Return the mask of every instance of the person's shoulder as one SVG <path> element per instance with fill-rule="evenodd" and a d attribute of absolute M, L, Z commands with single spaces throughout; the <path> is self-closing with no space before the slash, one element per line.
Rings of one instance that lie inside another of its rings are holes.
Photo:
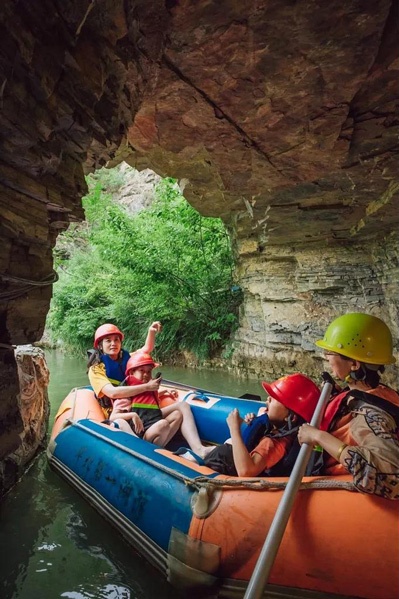
<path fill-rule="evenodd" d="M 89 369 L 89 373 L 98 374 L 105 374 L 106 372 L 104 363 L 100 362 L 99 363 L 92 365 Z"/>
<path fill-rule="evenodd" d="M 260 440 L 255 449 L 255 451 L 258 447 L 261 448 L 269 448 L 274 447 L 274 446 L 276 439 L 274 439 L 268 435 L 264 435 Z"/>

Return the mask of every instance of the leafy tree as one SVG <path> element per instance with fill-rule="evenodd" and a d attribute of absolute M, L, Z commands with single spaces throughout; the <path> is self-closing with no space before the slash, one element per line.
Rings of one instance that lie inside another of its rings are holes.
<path fill-rule="evenodd" d="M 157 340 L 157 354 L 164 359 L 183 350 L 190 350 L 200 359 L 214 355 L 222 349 L 237 325 L 237 309 L 242 297 L 233 284 L 233 259 L 229 237 L 222 222 L 218 219 L 203 217 L 186 202 L 173 179 L 163 179 L 156 189 L 156 197 L 151 207 L 132 216 L 112 200 L 110 180 L 114 188 L 123 183 L 104 169 L 88 177 L 89 193 L 83 200 L 86 217 L 86 225 L 66 233 L 56 256 L 56 262 L 60 277 L 55 287 L 48 323 L 53 338 L 60 339 L 69 346 L 83 349 L 91 346 L 94 329 L 104 322 L 114 322 L 125 332 L 125 347 L 134 349 L 142 345 L 149 324 L 154 320 L 161 320 L 164 326 Z"/>

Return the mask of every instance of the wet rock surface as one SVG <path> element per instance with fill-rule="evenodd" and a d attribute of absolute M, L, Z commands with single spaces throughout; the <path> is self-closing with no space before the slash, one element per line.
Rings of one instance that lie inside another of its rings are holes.
<path fill-rule="evenodd" d="M 49 379 L 49 374 L 43 351 L 30 345 L 26 345 L 8 349 L 8 355 L 3 351 L 3 360 L 0 378 L 0 402 L 2 418 L 2 426 L 0 438 L 0 496 L 14 484 L 22 474 L 26 466 L 39 450 L 45 446 L 50 407 L 47 391 Z M 14 393 L 6 393 L 5 377 L 17 371 L 18 387 L 14 388 Z"/>
<path fill-rule="evenodd" d="M 134 167 L 179 179 L 189 202 L 203 215 L 220 216 L 228 226 L 237 251 L 237 279 L 245 294 L 240 326 L 230 352 L 234 369 L 272 373 L 293 368 L 314 371 L 320 366 L 310 347 L 331 318 L 344 311 L 368 311 L 386 319 L 397 341 L 398 252 L 397 248 L 398 208 L 398 2 L 389 0 L 368 3 L 331 1 L 223 2 L 88 0 L 30 2 L 5 0 L 0 6 L 0 217 L 0 341 L 3 345 L 33 343 L 41 338 L 55 280 L 52 252 L 58 232 L 84 217 L 80 199 L 87 189 L 83 174 L 106 164 L 114 165 L 124 160 Z M 16 366 L 6 357 L 3 361 L 1 429 L 11 448 L 23 425 L 15 407 L 19 387 Z"/>

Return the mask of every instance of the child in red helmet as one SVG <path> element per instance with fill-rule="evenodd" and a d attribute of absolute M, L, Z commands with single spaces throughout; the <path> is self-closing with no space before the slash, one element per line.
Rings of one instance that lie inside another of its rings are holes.
<path fill-rule="evenodd" d="M 96 330 L 94 338 L 94 350 L 88 362 L 88 374 L 90 383 L 108 421 L 112 419 L 125 432 L 133 433 L 127 420 L 132 420 L 133 428 L 139 435 L 144 429 L 143 423 L 137 413 L 130 411 L 132 398 L 146 393 L 158 391 L 161 378 L 152 379 L 150 375 L 148 382 L 125 384 L 126 368 L 129 361 L 133 355 L 122 348 L 123 334 L 114 324 L 106 323 Z M 162 408 L 162 419 L 168 421 L 170 429 L 166 430 L 164 421 L 164 430 L 160 431 L 161 426 L 158 422 L 158 434 L 154 437 L 153 442 L 159 444 L 165 444 L 165 439 L 171 438 L 179 427 L 183 436 L 193 452 L 202 458 L 213 448 L 202 445 L 191 409 L 189 404 L 185 402 L 177 402 Z M 162 326 L 158 320 L 150 325 L 144 346 L 138 351 L 150 354 L 155 345 L 155 338 Z M 116 403 L 117 411 L 113 411 Z M 149 436 L 145 437 L 148 441 Z"/>
<path fill-rule="evenodd" d="M 232 436 L 224 444 L 217 447 L 205 457 L 205 464 L 218 472 L 232 476 L 246 476 L 251 477 L 260 475 L 275 476 L 284 476 L 288 474 L 293 465 L 293 459 L 287 460 L 288 456 L 293 457 L 290 452 L 296 438 L 299 425 L 311 418 L 320 395 L 320 391 L 314 382 L 302 374 L 297 373 L 283 377 L 270 384 L 263 381 L 262 385 L 269 395 L 267 408 L 261 408 L 257 414 L 267 412 L 269 425 L 265 430 L 263 436 L 252 451 L 246 447 L 241 430 L 242 419 L 237 408 L 232 411 L 226 419 Z M 250 427 L 255 414 L 248 414 L 244 419 Z"/>
<path fill-rule="evenodd" d="M 123 420 L 129 423 L 133 432 L 146 440 L 162 447 L 166 446 L 179 429 L 193 451 L 202 458 L 213 448 L 202 446 L 190 407 L 186 402 L 176 402 L 162 408 L 159 407 L 158 388 L 162 378 L 152 379 L 152 370 L 158 365 L 153 360 L 150 354 L 141 350 L 132 354 L 127 363 L 125 372 L 126 376 L 125 382 L 126 388 L 141 388 L 140 393 L 132 395 L 130 405 L 126 408 L 126 399 L 115 400 L 113 410 L 110 416 L 110 421 L 115 420 L 119 423 Z M 152 381 L 157 383 L 157 388 L 153 390 L 145 388 Z"/>
<path fill-rule="evenodd" d="M 112 420 L 121 418 L 128 421 L 133 431 L 139 436 L 150 442 L 163 447 L 169 442 L 181 426 L 182 420 L 182 414 L 176 409 L 164 416 L 159 406 L 158 391 L 144 391 L 132 397 L 130 410 L 126 410 L 125 400 L 116 400 L 110 418 Z M 152 378 L 152 370 L 158 365 L 153 360 L 150 354 L 139 350 L 130 357 L 127 363 L 125 372 L 126 376 L 125 382 L 126 386 L 139 386 L 148 383 Z"/>

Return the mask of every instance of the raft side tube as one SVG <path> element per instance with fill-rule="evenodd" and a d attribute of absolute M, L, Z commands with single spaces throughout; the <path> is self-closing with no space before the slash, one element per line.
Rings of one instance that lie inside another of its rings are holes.
<path fill-rule="evenodd" d="M 177 462 L 166 455 L 158 454 L 156 446 L 127 433 L 113 429 L 105 425 L 87 420 L 73 423 L 58 434 L 50 458 L 50 463 L 60 462 L 64 465 L 66 476 L 73 483 L 75 476 L 100 495 L 111 505 L 166 551 L 168 547 L 172 526 L 187 534 L 192 517 L 191 501 L 197 490 L 194 481 L 200 474 L 196 465 L 182 459 Z M 160 514 L 160 518 L 154 518 L 154 514 Z M 73 478 L 69 473 L 74 473 Z"/>
<path fill-rule="evenodd" d="M 64 466 L 60 461 L 53 457 L 50 462 L 52 468 L 58 472 L 73 487 L 108 521 L 119 530 L 126 539 L 135 547 L 140 547 L 140 551 L 150 562 L 154 558 L 153 562 L 161 571 L 166 572 L 167 557 L 165 552 L 126 517 L 107 501 L 94 489 L 69 469 Z"/>
<path fill-rule="evenodd" d="M 184 399 L 191 407 L 200 437 L 205 442 L 220 444 L 224 443 L 230 436 L 230 432 L 226 421 L 227 417 L 234 408 L 238 409 L 242 418 L 249 413 L 257 413 L 260 407 L 264 405 L 258 401 L 237 398 L 208 396 L 209 398 L 204 394 L 203 398 L 197 398 L 196 393 L 190 393 Z M 246 428 L 247 424 L 242 424 L 242 430 Z"/>
<path fill-rule="evenodd" d="M 66 420 L 77 420 L 89 418 L 95 421 L 100 422 L 104 420 L 104 414 L 94 394 L 93 389 L 89 387 L 73 388 L 68 395 L 64 399 L 59 407 L 54 420 L 53 428 L 51 434 L 51 439 L 54 439 L 63 428 Z"/>
<path fill-rule="evenodd" d="M 350 595 L 345 595 L 333 593 L 328 593 L 303 589 L 286 587 L 278 585 L 266 584 L 262 597 L 266 599 L 357 599 Z M 247 581 L 228 579 L 224 579 L 219 591 L 216 597 L 219 599 L 242 599 L 245 593 L 248 583 Z"/>
<path fill-rule="evenodd" d="M 89 485 L 52 455 L 49 459 L 51 467 L 56 471 L 91 505 L 95 508 L 98 513 L 121 533 L 126 540 L 172 584 L 174 584 L 177 588 L 199 592 L 201 597 L 214 597 L 213 589 L 218 585 L 218 579 L 207 572 L 194 567 L 194 563 L 209 570 L 214 570 L 219 566 L 220 548 L 211 544 L 192 539 L 176 528 L 172 529 L 168 552 L 164 550 L 138 527 L 112 505 L 95 489 Z M 190 547 L 190 553 L 184 553 L 183 544 Z M 184 563 L 184 559 L 190 560 L 190 565 Z M 176 555 L 171 555 L 170 550 L 174 551 Z M 193 550 L 199 554 L 193 555 Z"/>

